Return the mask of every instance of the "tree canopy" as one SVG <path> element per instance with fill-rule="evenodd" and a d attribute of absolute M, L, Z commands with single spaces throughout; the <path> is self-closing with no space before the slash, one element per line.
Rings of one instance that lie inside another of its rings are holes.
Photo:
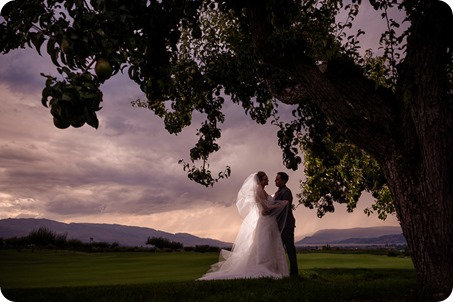
<path fill-rule="evenodd" d="M 1 52 L 6 53 L 19 47 L 32 46 L 42 55 L 45 48 L 59 75 L 46 75 L 41 104 L 49 108 L 57 128 L 89 126 L 98 127 L 97 113 L 101 108 L 102 97 L 101 84 L 120 71 L 127 74 L 143 91 L 145 99 L 132 100 L 132 105 L 147 108 L 163 119 L 167 130 L 176 134 L 191 123 L 195 111 L 206 116 L 198 130 L 199 141 L 190 151 L 191 163 L 181 162 L 190 179 L 208 187 L 231 174 L 229 167 L 213 176 L 208 163 L 209 155 L 220 150 L 218 143 L 224 118 L 222 107 L 227 100 L 240 104 L 248 115 L 258 123 L 271 122 L 279 126 L 278 141 L 286 168 L 296 170 L 303 162 L 307 177 L 298 200 L 309 208 L 317 208 L 319 217 L 334 210 L 334 202 L 345 203 L 352 211 L 363 191 L 370 191 L 377 201 L 367 212 L 377 212 L 381 218 L 396 211 L 409 245 L 414 253 L 413 260 L 428 296 L 445 295 L 453 279 L 452 245 L 453 241 L 453 154 L 453 117 L 452 78 L 453 20 L 450 7 L 438 0 L 369 0 L 377 18 L 384 20 L 386 27 L 380 37 L 381 53 L 361 48 L 360 39 L 366 31 L 353 28 L 354 21 L 364 4 L 361 0 L 250 1 L 194 0 L 15 0 L 13 5 L 8 3 L 2 11 L 4 20 L 0 23 Z M 279 102 L 295 105 L 293 122 L 281 122 L 278 113 Z M 398 10 L 405 16 L 404 22 L 394 19 L 390 10 Z"/>
<path fill-rule="evenodd" d="M 385 181 L 379 166 L 369 155 L 353 146 L 312 102 L 279 96 L 295 83 L 292 77 L 283 70 L 261 60 L 256 54 L 256 49 L 249 26 L 246 7 L 239 1 L 102 1 L 16 1 L 3 9 L 4 20 L 0 27 L 3 54 L 18 47 L 33 46 L 40 54 L 45 50 L 55 65 L 59 75 L 45 75 L 45 87 L 42 93 L 42 105 L 50 107 L 56 128 L 90 126 L 98 128 L 97 112 L 101 109 L 103 98 L 100 85 L 118 72 L 124 72 L 139 85 L 145 96 L 146 100 L 131 100 L 134 106 L 147 108 L 163 119 L 167 130 L 176 134 L 192 123 L 192 115 L 196 110 L 207 117 L 198 130 L 199 141 L 190 151 L 191 164 L 180 161 L 190 179 L 207 186 L 213 185 L 218 179 L 230 176 L 230 166 L 213 177 L 208 164 L 209 155 L 221 149 L 217 142 L 221 135 L 221 124 L 224 120 L 222 106 L 227 99 L 241 105 L 247 114 L 258 123 L 266 123 L 269 119 L 280 127 L 278 142 L 283 151 L 283 160 L 286 168 L 296 170 L 302 162 L 299 149 L 305 149 L 306 174 L 309 180 L 303 185 L 299 200 L 310 208 L 317 207 L 319 216 L 334 210 L 333 201 L 347 204 L 349 210 L 353 210 L 363 190 L 371 192 L 378 202 L 367 212 L 377 211 L 382 219 L 394 211 Z M 320 1 L 288 2 L 270 1 L 264 15 L 274 29 L 265 43 L 272 57 L 282 47 L 292 50 L 284 59 L 290 62 L 290 57 L 303 55 L 307 61 L 322 68 L 324 63 L 346 65 L 345 61 L 351 60 L 374 84 L 377 89 L 395 89 L 395 67 L 398 61 L 404 35 L 397 37 L 395 31 L 400 25 L 386 13 L 397 3 L 393 1 L 380 1 L 371 3 L 387 21 L 388 30 L 382 33 L 381 42 L 385 54 L 376 57 L 369 49 L 364 56 L 360 50 L 359 37 L 365 33 L 361 28 L 351 35 L 347 33 L 359 11 L 361 0 L 344 5 L 342 1 Z M 299 104 L 294 113 L 294 122 L 288 124 L 278 121 L 278 101 Z M 337 22 L 337 14 L 342 14 L 343 21 Z"/>

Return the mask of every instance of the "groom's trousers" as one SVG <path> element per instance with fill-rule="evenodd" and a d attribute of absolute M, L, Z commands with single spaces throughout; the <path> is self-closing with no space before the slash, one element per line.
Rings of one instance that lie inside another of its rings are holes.
<path fill-rule="evenodd" d="M 294 228 L 284 228 L 281 234 L 283 245 L 285 246 L 286 252 L 287 252 L 290 264 L 290 276 L 297 276 L 298 274 L 298 266 L 297 261 L 296 248 L 294 242 Z"/>

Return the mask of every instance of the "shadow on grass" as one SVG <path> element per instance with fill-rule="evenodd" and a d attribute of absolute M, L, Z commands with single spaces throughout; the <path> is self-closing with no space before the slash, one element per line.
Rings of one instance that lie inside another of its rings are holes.
<path fill-rule="evenodd" d="M 282 280 L 260 279 L 177 282 L 156 283 L 137 285 L 101 286 L 97 287 L 75 287 L 20 289 L 2 289 L 4 296 L 8 299 L 15 302 L 40 301 L 66 301 L 126 302 L 157 301 L 161 302 L 170 301 L 308 301 L 394 301 L 417 301 L 417 287 L 414 270 L 371 269 L 311 269 L 302 271 L 301 276 L 297 278 L 287 278 Z"/>

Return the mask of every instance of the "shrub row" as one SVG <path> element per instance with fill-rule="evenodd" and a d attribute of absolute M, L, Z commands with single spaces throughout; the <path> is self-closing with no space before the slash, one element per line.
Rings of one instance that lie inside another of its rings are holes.
<path fill-rule="evenodd" d="M 169 252 L 178 251 L 211 252 L 218 252 L 220 248 L 207 245 L 198 245 L 194 247 L 184 247 L 182 243 L 174 242 L 162 237 L 154 238 L 148 238 L 146 244 L 152 246 L 146 247 L 140 247 L 120 246 L 118 242 L 111 243 L 103 242 L 96 242 L 92 240 L 88 244 L 78 239 L 67 239 L 67 233 L 63 234 L 58 234 L 51 230 L 45 227 L 40 227 L 39 229 L 31 231 L 27 236 L 21 237 L 15 237 L 4 239 L 0 237 L 0 249 L 14 249 L 18 250 L 25 249 L 61 249 L 88 252 L 136 252 L 140 251 L 144 252 L 157 251 Z"/>

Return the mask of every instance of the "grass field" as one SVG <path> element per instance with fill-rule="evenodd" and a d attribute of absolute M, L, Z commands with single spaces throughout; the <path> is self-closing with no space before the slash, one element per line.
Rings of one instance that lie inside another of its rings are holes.
<path fill-rule="evenodd" d="M 298 254 L 298 258 L 301 277 L 295 279 L 271 280 L 265 279 L 218 281 L 193 281 L 204 273 L 217 259 L 217 254 L 184 252 L 178 253 L 83 253 L 63 251 L 0 251 L 0 286 L 5 297 L 14 302 L 29 301 L 413 301 L 418 291 L 411 259 L 368 254 L 306 253 Z"/>
<path fill-rule="evenodd" d="M 95 286 L 102 285 L 135 284 L 175 281 L 187 281 L 196 279 L 206 271 L 210 264 L 214 262 L 217 256 L 212 253 L 148 253 L 144 252 L 130 253 L 86 253 L 62 251 L 40 251 L 36 252 L 26 251 L 19 252 L 13 251 L 0 251 L 0 287 L 5 288 L 22 288 L 74 286 Z"/>

